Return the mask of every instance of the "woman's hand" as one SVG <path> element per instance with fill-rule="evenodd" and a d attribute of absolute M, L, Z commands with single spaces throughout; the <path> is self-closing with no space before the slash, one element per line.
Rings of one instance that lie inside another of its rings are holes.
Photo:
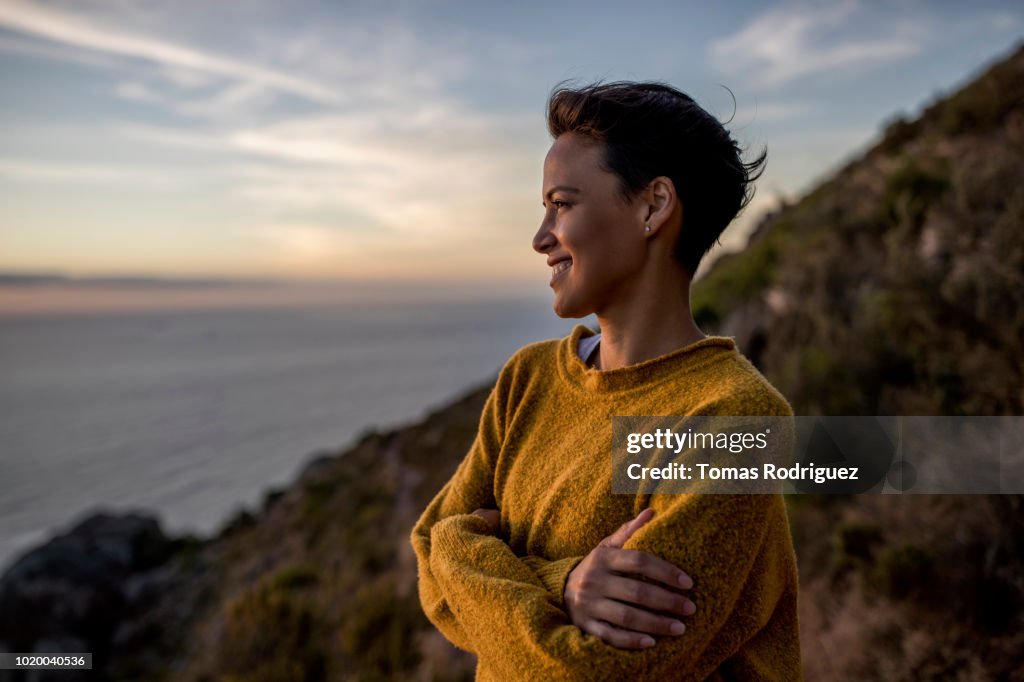
<path fill-rule="evenodd" d="M 484 519 L 490 525 L 489 532 L 491 534 L 496 534 L 500 527 L 500 512 L 496 509 L 476 509 L 472 514 Z"/>
<path fill-rule="evenodd" d="M 686 628 L 681 621 L 657 613 L 664 612 L 689 616 L 696 611 L 695 603 L 674 590 L 693 588 L 692 579 L 671 563 L 645 552 L 621 548 L 633 533 L 652 518 L 653 510 L 647 509 L 606 538 L 585 557 L 569 575 L 564 590 L 564 602 L 572 622 L 583 631 L 599 637 L 608 644 L 623 649 L 638 649 L 654 646 L 655 640 L 650 635 L 680 636 Z M 638 576 L 655 580 L 671 589 L 640 580 Z"/>

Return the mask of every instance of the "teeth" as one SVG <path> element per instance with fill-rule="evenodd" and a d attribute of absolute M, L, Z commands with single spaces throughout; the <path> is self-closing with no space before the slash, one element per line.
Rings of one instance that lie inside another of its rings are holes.
<path fill-rule="evenodd" d="M 558 274 L 563 271 L 567 269 L 571 266 L 571 260 L 566 260 L 560 262 L 553 266 L 552 270 L 553 274 Z"/>

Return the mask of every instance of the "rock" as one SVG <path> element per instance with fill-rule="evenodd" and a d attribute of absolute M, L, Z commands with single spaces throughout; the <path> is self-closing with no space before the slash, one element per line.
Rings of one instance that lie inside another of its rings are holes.
<path fill-rule="evenodd" d="M 298 480 L 301 483 L 309 481 L 313 481 L 321 477 L 326 471 L 330 471 L 336 464 L 338 459 L 336 455 L 328 453 L 315 452 L 311 456 L 299 475 Z"/>
<path fill-rule="evenodd" d="M 161 565 L 170 557 L 175 544 L 165 536 L 154 516 L 134 513 L 119 515 L 101 512 L 90 516 L 71 529 L 22 556 L 0 578 L 0 640 L 10 645 L 13 651 L 34 651 L 43 643 L 77 641 L 85 645 L 80 650 L 102 655 L 127 603 L 140 594 L 139 582 L 129 580 L 133 575 Z M 126 588 L 132 585 L 131 593 L 126 593 Z"/>

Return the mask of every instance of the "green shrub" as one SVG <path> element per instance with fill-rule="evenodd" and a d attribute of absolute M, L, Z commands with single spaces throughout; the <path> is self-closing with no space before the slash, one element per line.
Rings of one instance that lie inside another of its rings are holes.
<path fill-rule="evenodd" d="M 881 529 L 877 524 L 869 523 L 851 523 L 840 526 L 837 532 L 836 545 L 840 557 L 847 558 L 857 561 L 870 563 L 874 558 L 875 546 L 883 542 L 883 535 Z"/>
<path fill-rule="evenodd" d="M 939 121 L 942 132 L 952 135 L 974 132 L 983 132 L 997 127 L 1011 110 L 1020 104 L 1021 96 L 1015 92 L 1017 83 L 1005 83 L 1001 73 L 990 73 L 948 99 L 941 107 Z"/>
<path fill-rule="evenodd" d="M 932 557 L 928 551 L 914 545 L 905 545 L 901 547 L 887 549 L 880 555 L 874 574 L 875 585 L 885 594 L 893 599 L 903 599 L 927 588 L 932 572 Z"/>
<path fill-rule="evenodd" d="M 909 216 L 915 226 L 920 224 L 928 208 L 947 192 L 951 186 L 947 169 L 929 169 L 912 159 L 904 160 L 903 165 L 889 176 L 883 200 L 883 211 L 890 221 L 898 221 L 900 215 L 904 213 Z"/>
<path fill-rule="evenodd" d="M 243 529 L 251 527 L 256 523 L 256 518 L 252 512 L 245 508 L 239 508 L 231 518 L 225 523 L 220 532 L 222 536 L 233 534 Z"/>
<path fill-rule="evenodd" d="M 691 308 L 698 325 L 714 328 L 734 309 L 742 303 L 762 294 L 771 283 L 778 259 L 778 240 L 766 237 L 750 245 L 743 253 L 723 255 L 708 274 L 694 284 L 691 299 Z"/>
<path fill-rule="evenodd" d="M 399 674 L 413 669 L 420 662 L 420 654 L 414 644 L 416 632 L 430 626 L 423 615 L 416 593 L 399 594 L 392 580 L 380 580 L 365 584 L 358 590 L 348 611 L 348 618 L 340 633 L 342 649 L 351 656 L 359 658 L 361 668 L 378 671 L 384 679 L 400 679 Z"/>
<path fill-rule="evenodd" d="M 315 586 L 319 583 L 319 574 L 317 570 L 311 566 L 301 565 L 297 565 L 279 571 L 272 579 L 272 585 L 274 589 L 287 591 L 294 590 L 299 590 Z"/>
<path fill-rule="evenodd" d="M 262 509 L 265 511 L 271 508 L 285 496 L 285 491 L 281 489 L 273 489 L 267 491 L 264 495 L 262 506 Z"/>
<path fill-rule="evenodd" d="M 264 583 L 257 587 L 246 591 L 227 605 L 224 611 L 223 629 L 217 651 L 215 666 L 219 679 L 242 680 L 249 682 L 316 682 L 327 678 L 327 657 L 320 634 L 324 628 L 322 620 L 310 601 L 268 583 Z"/>
<path fill-rule="evenodd" d="M 878 146 L 881 151 L 891 154 L 899 152 L 907 143 L 915 138 L 920 134 L 921 126 L 919 121 L 909 121 L 902 116 L 899 116 L 886 125 L 882 138 Z"/>

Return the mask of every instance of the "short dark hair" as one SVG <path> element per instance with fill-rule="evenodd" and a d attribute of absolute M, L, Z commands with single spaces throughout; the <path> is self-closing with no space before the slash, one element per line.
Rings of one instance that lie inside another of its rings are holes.
<path fill-rule="evenodd" d="M 557 85 L 548 100 L 547 121 L 549 132 L 555 139 L 565 133 L 576 133 L 603 145 L 605 169 L 618 176 L 623 197 L 631 200 L 657 176 L 666 176 L 672 180 L 683 207 L 683 231 L 676 247 L 676 257 L 692 277 L 701 260 L 727 226 L 753 197 L 753 183 L 763 172 L 767 151 L 763 149 L 758 157 L 749 163 L 743 163 L 739 146 L 722 124 L 686 94 L 662 82 L 599 82 L 577 88 L 564 84 Z"/>

